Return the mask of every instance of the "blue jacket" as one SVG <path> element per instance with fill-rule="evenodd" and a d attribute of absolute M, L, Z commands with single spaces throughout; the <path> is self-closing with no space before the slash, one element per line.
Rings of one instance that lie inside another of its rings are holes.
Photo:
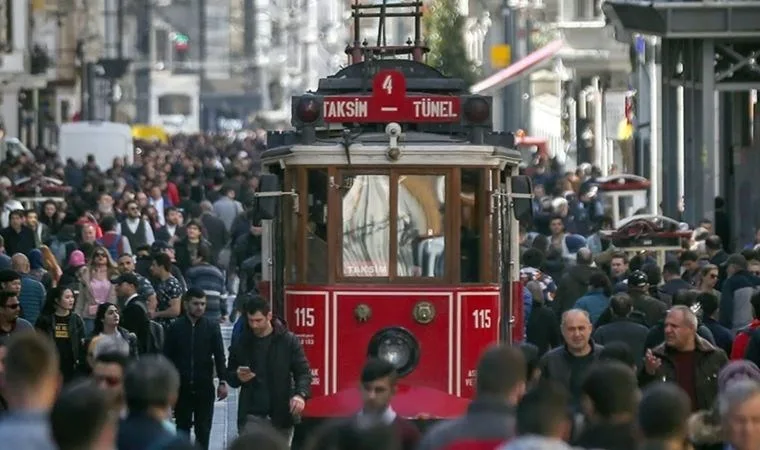
<path fill-rule="evenodd" d="M 596 323 L 599 318 L 606 309 L 608 308 L 610 300 L 600 289 L 595 289 L 590 291 L 585 295 L 576 301 L 574 308 L 583 310 L 589 313 L 591 323 Z"/>
<path fill-rule="evenodd" d="M 210 264 L 203 264 L 190 267 L 185 273 L 185 280 L 188 287 L 194 287 L 203 290 L 206 295 L 207 301 L 206 317 L 212 320 L 218 320 L 222 316 L 227 316 L 227 309 L 225 292 L 226 288 L 226 281 L 224 275 L 219 268 Z"/>
<path fill-rule="evenodd" d="M 46 293 L 44 286 L 38 281 L 27 275 L 22 275 L 21 280 L 22 284 L 19 296 L 19 302 L 22 309 L 22 313 L 21 317 L 34 324 L 39 316 L 45 301 Z"/>

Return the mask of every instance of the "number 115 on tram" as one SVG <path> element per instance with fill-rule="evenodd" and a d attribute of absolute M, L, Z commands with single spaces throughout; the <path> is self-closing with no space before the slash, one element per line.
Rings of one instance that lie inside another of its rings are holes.
<path fill-rule="evenodd" d="M 513 147 L 514 136 L 491 131 L 491 98 L 469 94 L 460 80 L 447 79 L 423 64 L 421 69 L 442 89 L 430 94 L 431 79 L 407 77 L 409 61 L 402 67 L 380 68 L 371 80 L 372 91 L 360 92 L 356 65 L 345 68 L 334 77 L 321 80 L 319 91 L 292 99 L 294 131 L 270 133 L 262 161 L 266 174 L 261 178 L 258 208 L 263 217 L 263 274 L 276 314 L 283 316 L 303 344 L 313 374 L 312 393 L 302 420 L 350 416 L 362 406 L 357 382 L 367 357 L 383 358 L 395 365 L 401 378 L 392 406 L 400 416 L 414 418 L 451 418 L 463 413 L 473 395 L 476 364 L 483 348 L 498 341 L 523 340 L 522 296 L 519 290 L 519 218 L 529 220 L 531 208 L 530 180 L 517 174 L 521 155 Z"/>

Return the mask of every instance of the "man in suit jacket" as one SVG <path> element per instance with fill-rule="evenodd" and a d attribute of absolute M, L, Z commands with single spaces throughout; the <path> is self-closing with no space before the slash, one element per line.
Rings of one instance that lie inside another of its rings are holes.
<path fill-rule="evenodd" d="M 146 300 L 137 293 L 140 282 L 134 273 L 125 273 L 111 281 L 116 286 L 121 312 L 121 326 L 127 330 L 135 334 L 137 338 L 139 350 L 141 354 L 148 353 L 150 345 L 150 320 L 148 315 L 148 311 L 151 306 L 146 304 Z"/>

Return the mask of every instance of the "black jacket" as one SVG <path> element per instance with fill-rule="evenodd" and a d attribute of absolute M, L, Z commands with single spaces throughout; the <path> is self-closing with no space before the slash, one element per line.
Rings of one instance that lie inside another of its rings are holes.
<path fill-rule="evenodd" d="M 290 412 L 289 403 L 292 396 L 299 395 L 306 399 L 310 396 L 310 389 L 312 378 L 308 362 L 299 339 L 277 320 L 273 320 L 274 334 L 268 351 L 266 373 L 271 401 L 271 423 L 278 428 L 290 428 L 293 424 L 293 418 Z M 244 426 L 249 408 L 253 380 L 242 384 L 237 376 L 237 367 L 244 366 L 254 367 L 254 357 L 252 353 L 254 334 L 246 324 L 239 336 L 232 340 L 229 356 L 227 381 L 232 388 L 241 387 L 239 396 L 238 415 L 238 426 Z"/>
<path fill-rule="evenodd" d="M 722 367 L 728 363 L 728 358 L 724 352 L 701 337 L 697 337 L 696 346 L 695 374 L 694 378 L 696 385 L 696 398 L 697 404 L 693 405 L 695 410 L 708 410 L 714 405 L 718 392 L 718 374 Z M 663 343 L 652 349 L 654 356 L 660 358 L 662 362 L 655 375 L 650 375 L 643 369 L 639 371 L 639 382 L 642 387 L 657 380 L 676 382 L 675 366 L 671 359 L 673 351 Z"/>
<path fill-rule="evenodd" d="M 541 356 L 553 348 L 561 344 L 562 340 L 558 321 L 552 309 L 539 302 L 533 302 L 526 328 L 526 341 L 537 346 L 539 352 L 539 356 Z"/>
<path fill-rule="evenodd" d="M 145 299 L 138 295 L 130 300 L 122 307 L 121 324 L 122 327 L 136 336 L 138 349 L 140 354 L 148 353 L 148 348 L 150 328 L 150 320 L 147 313 L 147 308 L 145 303 Z"/>
<path fill-rule="evenodd" d="M 594 341 L 602 345 L 606 345 L 613 342 L 622 342 L 627 345 L 638 364 L 642 361 L 646 348 L 645 344 L 649 329 L 645 326 L 629 318 L 615 318 L 611 322 L 596 329 L 593 334 Z"/>
<path fill-rule="evenodd" d="M 68 326 L 75 368 L 78 369 L 84 366 L 86 351 L 84 346 L 87 335 L 83 319 L 77 314 L 73 312 L 69 314 Z M 39 316 L 35 324 L 36 329 L 48 335 L 55 340 L 55 318 L 53 314 L 46 314 Z"/>
<path fill-rule="evenodd" d="M 222 380 L 226 375 L 224 346 L 219 324 L 211 321 L 205 317 L 201 317 L 194 325 L 186 313 L 172 323 L 166 331 L 164 346 L 164 355 L 173 362 L 179 372 L 182 386 L 195 385 L 201 386 L 213 384 L 214 374 L 214 366 L 217 372 Z"/>
<path fill-rule="evenodd" d="M 573 446 L 588 449 L 613 450 L 634 450 L 638 448 L 639 441 L 637 431 L 637 427 L 635 423 L 627 422 L 629 423 L 598 423 L 588 425 L 572 443 Z"/>

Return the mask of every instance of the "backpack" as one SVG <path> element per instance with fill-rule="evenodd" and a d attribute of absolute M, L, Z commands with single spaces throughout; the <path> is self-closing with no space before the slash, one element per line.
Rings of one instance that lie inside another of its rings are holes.
<path fill-rule="evenodd" d="M 111 256 L 114 261 L 118 260 L 118 259 L 122 252 L 122 238 L 121 234 L 115 233 L 117 234 L 109 234 L 113 237 L 108 244 L 105 241 L 105 237 L 109 235 L 104 235 L 101 239 L 96 240 L 99 244 L 107 248 Z"/>
<path fill-rule="evenodd" d="M 149 320 L 149 326 L 146 341 L 143 345 L 143 353 L 152 354 L 162 353 L 164 342 L 164 329 L 162 325 L 153 320 Z M 134 302 L 137 304 L 144 310 L 146 315 L 148 313 L 146 305 L 141 302 Z"/>

